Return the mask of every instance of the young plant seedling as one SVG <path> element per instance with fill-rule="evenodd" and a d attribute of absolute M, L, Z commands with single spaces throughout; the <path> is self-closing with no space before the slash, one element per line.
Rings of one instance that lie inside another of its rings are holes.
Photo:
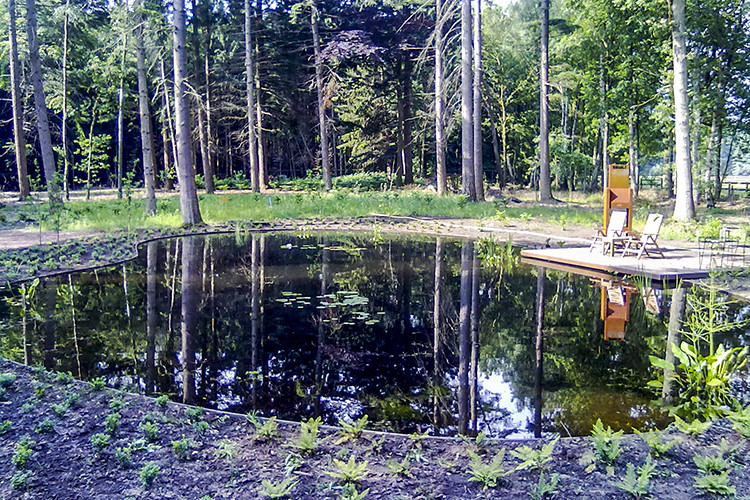
<path fill-rule="evenodd" d="M 318 443 L 317 443 L 319 432 L 319 428 L 322 423 L 321 417 L 314 419 L 310 418 L 307 422 L 302 422 L 300 428 L 300 434 L 296 441 L 292 446 L 301 452 L 307 454 L 313 453 L 317 449 Z"/>
<path fill-rule="evenodd" d="M 679 444 L 681 440 L 679 438 L 675 438 L 669 441 L 665 441 L 663 433 L 657 431 L 647 432 L 642 432 L 635 430 L 636 434 L 649 446 L 651 455 L 655 457 L 660 457 L 666 454 L 671 449 Z"/>
<path fill-rule="evenodd" d="M 600 463 L 606 466 L 608 474 L 612 475 L 614 473 L 613 462 L 620 456 L 621 452 L 620 446 L 622 439 L 623 431 L 613 431 L 609 425 L 605 430 L 599 418 L 592 428 L 591 437 L 591 442 L 593 449 L 584 454 L 579 463 L 585 467 L 586 472 L 591 472 L 596 468 L 596 464 Z"/>
<path fill-rule="evenodd" d="M 369 416 L 365 414 L 364 416 L 356 420 L 352 423 L 347 423 L 346 421 L 339 419 L 339 424 L 342 428 L 341 432 L 341 436 L 336 442 L 337 445 L 345 442 L 358 440 L 361 436 L 367 425 Z"/>
<path fill-rule="evenodd" d="M 91 436 L 90 441 L 93 446 L 98 450 L 96 451 L 101 451 L 109 445 L 110 439 L 110 435 L 103 433 L 98 433 Z"/>
<path fill-rule="evenodd" d="M 469 480 L 480 484 L 484 490 L 497 487 L 503 478 L 513 471 L 505 469 L 503 463 L 506 449 L 501 448 L 488 463 L 485 463 L 482 458 L 471 450 L 467 450 L 470 457 L 469 469 L 470 475 Z"/>
<path fill-rule="evenodd" d="M 533 500 L 543 500 L 544 498 L 553 496 L 557 492 L 557 488 L 559 480 L 559 474 L 555 473 L 551 474 L 548 480 L 544 471 L 545 470 L 540 470 L 540 474 L 539 479 L 532 490 L 528 493 Z"/>
<path fill-rule="evenodd" d="M 261 492 L 263 496 L 274 499 L 290 497 L 298 482 L 292 478 L 287 477 L 278 482 L 274 482 L 269 480 L 262 480 L 261 485 Z"/>
<path fill-rule="evenodd" d="M 254 413 L 248 413 L 247 416 L 248 421 L 255 427 L 257 439 L 266 440 L 273 440 L 279 437 L 279 428 L 275 416 L 264 420 L 259 419 Z"/>
<path fill-rule="evenodd" d="M 368 461 L 356 462 L 355 458 L 352 454 L 347 462 L 334 458 L 333 462 L 336 468 L 334 471 L 324 471 L 325 474 L 346 484 L 350 483 L 355 484 L 363 480 L 368 475 Z"/>
<path fill-rule="evenodd" d="M 711 474 L 698 476 L 694 482 L 694 486 L 698 489 L 711 494 L 722 496 L 732 496 L 736 495 L 736 487 L 730 484 L 729 471 L 726 471 L 720 474 Z"/>
<path fill-rule="evenodd" d="M 17 469 L 24 469 L 27 467 L 29 459 L 33 451 L 34 442 L 29 439 L 29 436 L 23 436 L 17 443 L 12 456 L 11 461 Z"/>
<path fill-rule="evenodd" d="M 153 482 L 158 476 L 160 470 L 159 466 L 152 462 L 149 462 L 142 467 L 139 472 L 139 477 L 142 485 L 146 488 L 150 487 Z"/>
<path fill-rule="evenodd" d="M 172 441 L 171 445 L 175 454 L 180 461 L 187 461 L 190 456 L 190 451 L 195 445 L 187 438 L 184 437 L 179 440 Z"/>
<path fill-rule="evenodd" d="M 407 457 L 400 461 L 394 460 L 388 460 L 386 464 L 391 473 L 395 475 L 408 478 L 414 478 L 411 468 L 411 463 L 408 457 Z"/>
<path fill-rule="evenodd" d="M 626 472 L 624 478 L 620 481 L 610 483 L 616 487 L 630 494 L 635 498 L 638 499 L 648 495 L 651 487 L 650 480 L 654 473 L 655 465 L 651 456 L 649 455 L 644 464 L 636 470 L 635 465 L 629 462 L 626 466 Z"/>
<path fill-rule="evenodd" d="M 105 417 L 105 428 L 106 432 L 110 435 L 114 435 L 118 428 L 120 424 L 121 416 L 119 413 L 115 412 L 110 414 Z"/>
<path fill-rule="evenodd" d="M 552 458 L 552 454 L 559 439 L 559 437 L 545 444 L 539 449 L 535 449 L 524 445 L 510 451 L 511 455 L 522 461 L 516 468 L 516 470 L 526 470 L 545 469 Z"/>

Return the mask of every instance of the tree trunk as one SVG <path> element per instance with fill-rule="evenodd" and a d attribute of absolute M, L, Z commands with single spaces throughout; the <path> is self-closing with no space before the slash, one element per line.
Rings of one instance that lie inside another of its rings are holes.
<path fill-rule="evenodd" d="M 173 190 L 174 175 L 179 167 L 176 141 L 175 137 L 174 124 L 171 111 L 172 105 L 170 98 L 170 94 L 167 83 L 166 76 L 164 58 L 160 59 L 160 72 L 163 88 L 163 103 L 162 122 L 165 152 L 164 161 L 165 190 Z M 174 165 L 170 167 L 169 162 L 168 153 L 166 149 L 168 142 L 171 148 L 172 158 Z"/>
<path fill-rule="evenodd" d="M 211 171 L 209 147 L 209 142 L 207 130 L 205 107 L 204 103 L 199 91 L 200 87 L 199 81 L 202 72 L 205 78 L 208 74 L 205 64 L 203 70 L 201 67 L 199 26 L 200 12 L 203 6 L 199 6 L 197 0 L 193 0 L 192 5 L 193 15 L 192 24 L 193 32 L 192 30 L 194 57 L 194 83 L 196 108 L 196 112 L 198 123 L 198 130 L 201 164 L 204 180 L 204 184 L 206 192 L 211 194 L 215 191 L 213 181 L 213 174 Z M 210 32 L 207 28 L 206 55 L 208 55 L 210 40 Z M 207 89 L 209 82 L 206 77 L 205 84 Z M 208 24 L 208 18 L 204 21 Z"/>
<path fill-rule="evenodd" d="M 635 137 L 635 109 L 631 106 L 628 113 L 628 149 L 629 167 L 630 183 L 633 190 L 633 195 L 638 197 L 638 191 L 639 189 L 637 149 Z"/>
<path fill-rule="evenodd" d="M 496 183 L 501 190 L 504 186 L 504 172 L 497 131 L 497 124 L 493 113 L 489 106 L 487 108 L 487 113 L 490 120 L 491 134 L 495 167 L 496 175 Z"/>
<path fill-rule="evenodd" d="M 323 89 L 323 65 L 320 45 L 319 24 L 319 14 L 317 6 L 317 2 L 313 0 L 311 7 L 311 23 L 313 39 L 314 53 L 315 77 L 317 97 L 319 128 L 321 151 L 321 161 L 323 182 L 325 191 L 332 189 L 332 182 L 330 168 L 330 157 L 328 135 Z"/>
<path fill-rule="evenodd" d="M 261 82 L 260 82 L 258 65 L 256 65 L 255 77 L 256 93 L 256 108 L 258 152 L 259 189 L 264 191 L 268 186 L 268 174 L 266 158 L 266 148 L 265 135 L 263 129 L 263 115 L 261 99 L 262 91 Z"/>
<path fill-rule="evenodd" d="M 688 221 L 695 218 L 695 207 L 693 197 L 693 184 L 690 155 L 690 136 L 687 71 L 687 53 L 685 36 L 686 28 L 685 0 L 672 0 L 672 11 L 673 15 L 672 24 L 674 79 L 675 135 L 675 189 L 676 199 L 673 217 L 678 220 Z"/>
<path fill-rule="evenodd" d="M 146 295 L 146 394 L 151 394 L 155 391 L 156 385 L 156 369 L 155 360 L 156 348 L 157 310 L 156 306 L 157 300 L 157 242 L 152 241 L 147 244 Z"/>
<path fill-rule="evenodd" d="M 541 30 L 540 53 L 540 109 L 539 156 L 540 163 L 539 178 L 539 193 L 540 201 L 544 202 L 552 200 L 550 167 L 549 160 L 549 113 L 548 90 L 548 79 L 549 61 L 548 57 L 549 35 L 549 0 L 541 0 Z"/>
<path fill-rule="evenodd" d="M 438 195 L 444 195 L 447 188 L 446 159 L 445 114 L 444 68 L 443 53 L 444 48 L 443 5 L 442 0 L 436 0 L 435 48 L 435 131 L 436 153 L 436 187 Z"/>
<path fill-rule="evenodd" d="M 120 79 L 118 91 L 117 135 L 117 181 L 118 199 L 123 199 L 123 189 L 124 167 L 123 159 L 124 149 L 124 93 L 125 77 L 124 79 L 127 41 L 127 33 L 124 37 L 122 50 L 120 70 Z"/>
<path fill-rule="evenodd" d="M 68 116 L 67 109 L 67 65 L 69 46 L 68 48 L 69 32 L 69 18 L 70 0 L 66 0 L 63 23 L 63 45 L 62 68 L 62 110 L 61 131 L 62 141 L 63 173 L 62 177 L 63 185 L 63 190 L 66 200 L 70 200 L 69 185 L 69 165 L 67 151 L 67 120 Z"/>
<path fill-rule="evenodd" d="M 56 177 L 56 168 L 49 123 L 48 113 L 43 85 L 41 61 L 39 54 L 39 42 L 37 37 L 36 0 L 26 0 L 27 10 L 26 14 L 27 20 L 27 32 L 29 51 L 29 59 L 31 70 L 31 78 L 34 92 L 35 110 L 37 118 L 37 126 L 43 167 L 48 194 L 50 201 L 54 203 L 62 203 L 59 183 Z"/>
<path fill-rule="evenodd" d="M 479 318 L 480 320 L 479 299 L 480 261 L 475 247 L 473 251 L 471 279 L 472 284 L 470 321 L 471 327 L 471 341 L 469 382 L 470 399 L 470 427 L 473 432 L 477 432 L 479 401 L 478 365 L 479 361 Z"/>
<path fill-rule="evenodd" d="M 199 288 L 199 251 L 197 237 L 193 236 L 184 237 L 181 258 L 182 271 L 181 300 L 182 378 L 183 390 L 183 403 L 193 404 L 196 398 L 195 385 L 195 371 L 196 367 L 195 348 L 195 340 L 197 333 L 197 315 Z"/>
<path fill-rule="evenodd" d="M 474 63 L 473 82 L 473 152 L 474 174 L 475 196 L 478 201 L 484 201 L 483 165 L 482 116 L 481 110 L 482 106 L 482 96 L 481 92 L 482 76 L 482 64 L 481 59 L 482 55 L 481 38 L 481 0 L 476 0 L 475 14 L 473 28 L 473 59 Z"/>
<path fill-rule="evenodd" d="M 9 21 L 10 73 L 13 116 L 14 147 L 18 179 L 19 199 L 23 200 L 31 194 L 26 155 L 26 145 L 23 118 L 23 101 L 20 88 L 21 78 L 19 71 L 18 46 L 17 41 L 15 0 L 8 0 Z"/>
<path fill-rule="evenodd" d="M 193 161 L 190 125 L 190 113 L 188 99 L 186 38 L 186 25 L 184 0 L 174 0 L 174 46 L 173 50 L 174 60 L 175 110 L 177 154 L 177 170 L 180 187 L 180 206 L 183 225 L 190 226 L 202 223 L 195 181 L 195 167 Z"/>
<path fill-rule="evenodd" d="M 665 358 L 667 362 L 674 363 L 675 359 L 674 353 L 672 349 L 672 345 L 676 346 L 680 344 L 680 333 L 685 314 L 686 296 L 686 289 L 679 286 L 673 290 L 668 327 L 668 334 Z M 671 392 L 672 379 L 675 374 L 665 368 L 663 375 L 662 399 L 666 402 L 671 402 Z"/>
<path fill-rule="evenodd" d="M 441 348 L 443 343 L 444 335 L 443 294 L 443 274 L 444 260 L 443 238 L 436 238 L 433 306 L 433 401 L 433 424 L 437 427 L 440 420 L 439 396 L 437 388 L 440 383 L 441 373 L 440 364 Z"/>
<path fill-rule="evenodd" d="M 460 291 L 459 336 L 458 396 L 458 432 L 465 435 L 468 427 L 469 409 L 468 373 L 470 358 L 470 338 L 471 330 L 470 317 L 472 297 L 472 265 L 473 241 L 464 241 L 462 245 L 461 260 Z"/>
<path fill-rule="evenodd" d="M 214 178 L 216 171 L 216 140 L 213 123 L 212 104 L 211 75 L 211 71 L 210 64 L 211 56 L 210 52 L 211 48 L 211 26 L 208 22 L 207 29 L 207 45 L 204 57 L 205 91 L 206 134 L 208 150 L 207 153 L 207 172 L 204 172 L 206 180 L 206 191 L 212 194 L 215 190 Z"/>
<path fill-rule="evenodd" d="M 402 137 L 403 147 L 401 152 L 404 172 L 404 181 L 405 185 L 410 185 L 414 183 L 413 166 L 413 152 L 412 145 L 413 141 L 412 132 L 412 78 L 413 74 L 411 61 L 407 53 L 404 65 L 405 73 L 405 77 L 402 82 L 403 86 L 402 127 Z"/>
<path fill-rule="evenodd" d="M 254 86 L 254 59 L 252 37 L 252 16 L 250 0 L 245 0 L 244 11 L 245 19 L 244 30 L 245 54 L 245 74 L 247 109 L 248 131 L 248 146 L 249 166 L 252 192 L 260 192 L 260 187 L 257 149 L 256 126 L 255 120 L 256 112 Z"/>
<path fill-rule="evenodd" d="M 714 202 L 718 202 L 721 194 L 721 156 L 723 137 L 723 124 L 722 115 L 719 111 L 715 111 L 714 122 L 712 125 L 712 141 L 714 145 L 713 162 L 708 168 L 712 174 L 711 184 L 708 189 L 712 189 L 712 195 Z"/>
<path fill-rule="evenodd" d="M 156 182 L 154 154 L 154 140 L 153 136 L 146 70 L 145 53 L 143 38 L 143 25 L 145 21 L 143 15 L 139 13 L 136 31 L 136 56 L 140 125 L 144 182 L 146 198 L 145 213 L 153 216 L 156 212 L 156 203 L 155 190 Z"/>
<path fill-rule="evenodd" d="M 473 139 L 473 123 L 472 118 L 473 114 L 472 71 L 472 23 L 471 0 L 462 0 L 461 21 L 461 143 L 463 192 L 471 200 L 476 201 L 476 192 L 474 176 Z"/>
<path fill-rule="evenodd" d="M 535 385 L 534 410 L 535 414 L 534 419 L 534 434 L 535 438 L 542 438 L 542 388 L 543 366 L 543 342 L 544 320 L 544 291 L 545 267 L 537 267 L 536 319 L 535 356 Z"/>

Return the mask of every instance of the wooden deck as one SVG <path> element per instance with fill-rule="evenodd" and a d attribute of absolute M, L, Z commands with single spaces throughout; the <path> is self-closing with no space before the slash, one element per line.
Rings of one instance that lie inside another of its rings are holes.
<path fill-rule="evenodd" d="M 745 264 L 743 255 L 701 255 L 696 250 L 686 249 L 662 248 L 665 258 L 644 256 L 639 260 L 634 257 L 624 257 L 603 255 L 595 250 L 590 252 L 588 247 L 572 247 L 564 248 L 526 249 L 521 252 L 522 262 L 532 265 L 538 265 L 598 277 L 617 275 L 637 275 L 646 277 L 656 282 L 669 283 L 679 280 L 706 278 L 711 270 L 720 267 L 734 267 Z"/>

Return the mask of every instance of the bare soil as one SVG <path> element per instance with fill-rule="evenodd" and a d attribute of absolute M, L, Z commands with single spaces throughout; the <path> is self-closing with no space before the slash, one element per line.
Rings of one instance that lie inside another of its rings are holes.
<path fill-rule="evenodd" d="M 334 428 L 322 428 L 317 450 L 305 455 L 293 447 L 299 436 L 299 424 L 280 423 L 278 437 L 262 439 L 246 417 L 206 410 L 197 414 L 188 406 L 170 402 L 162 405 L 152 398 L 102 389 L 38 369 L 32 369 L 7 361 L 0 361 L 0 371 L 15 374 L 17 378 L 8 386 L 0 408 L 0 421 L 11 421 L 10 428 L 0 436 L 0 498 L 65 499 L 243 499 L 264 498 L 263 480 L 279 483 L 287 472 L 297 483 L 288 499 L 335 499 L 342 494 L 342 482 L 326 473 L 337 471 L 334 459 L 367 462 L 366 471 L 356 488 L 361 492 L 369 489 L 368 499 L 413 499 L 528 498 L 539 478 L 539 471 L 514 471 L 520 461 L 507 452 L 502 467 L 508 473 L 495 488 L 484 489 L 470 478 L 468 449 L 480 455 L 487 463 L 502 447 L 509 451 L 522 445 L 539 446 L 539 442 L 496 441 L 477 446 L 458 439 L 427 438 L 421 441 L 405 436 L 367 432 L 357 439 L 341 442 L 341 432 Z M 740 497 L 750 492 L 750 443 L 732 430 L 730 422 L 720 419 L 698 438 L 671 430 L 665 432 L 665 440 L 678 439 L 680 443 L 656 461 L 656 472 L 650 482 L 651 497 L 663 499 L 709 498 L 693 486 L 698 473 L 692 456 L 716 456 L 722 438 L 733 448 L 730 479 Z M 638 466 L 646 460 L 649 448 L 639 436 L 626 435 L 621 443 L 622 454 L 615 460 L 612 476 L 601 465 L 589 473 L 578 461 L 591 446 L 587 438 L 561 438 L 555 447 L 546 472 L 559 474 L 557 491 L 546 498 L 633 498 L 613 484 L 622 479 L 628 462 Z M 90 441 L 93 435 L 105 432 L 105 418 L 116 411 L 122 416 L 107 445 L 99 449 Z M 16 467 L 12 459 L 19 441 L 27 435 L 33 449 L 24 468 Z M 160 470 L 150 485 L 145 485 L 139 477 L 143 465 L 153 463 Z M 146 442 L 141 426 L 148 420 L 158 428 L 154 441 Z M 387 463 L 402 461 L 410 456 L 408 473 L 398 475 Z M 24 489 L 12 488 L 10 477 L 30 471 Z M 173 441 L 187 439 L 190 447 L 181 458 L 174 450 Z M 117 462 L 117 449 L 131 448 L 131 464 Z M 76 400 L 63 415 L 56 415 L 52 408 L 72 398 Z M 297 467 L 290 473 L 291 462 L 296 461 Z"/>

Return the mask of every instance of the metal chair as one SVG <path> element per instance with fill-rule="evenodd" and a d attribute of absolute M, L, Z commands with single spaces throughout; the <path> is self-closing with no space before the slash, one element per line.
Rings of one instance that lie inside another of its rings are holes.
<path fill-rule="evenodd" d="M 620 209 L 613 209 L 610 213 L 609 221 L 606 230 L 598 229 L 589 249 L 590 253 L 595 247 L 600 247 L 602 255 L 608 253 L 613 254 L 615 246 L 618 242 L 621 243 L 627 238 L 626 231 L 628 216 L 628 211 Z"/>
<path fill-rule="evenodd" d="M 622 254 L 623 257 L 629 254 L 634 254 L 638 260 L 645 254 L 650 256 L 649 247 L 663 258 L 664 254 L 656 242 L 662 225 L 664 216 L 661 214 L 653 213 L 648 216 L 646 224 L 641 234 L 640 238 L 631 237 L 625 241 Z"/>

